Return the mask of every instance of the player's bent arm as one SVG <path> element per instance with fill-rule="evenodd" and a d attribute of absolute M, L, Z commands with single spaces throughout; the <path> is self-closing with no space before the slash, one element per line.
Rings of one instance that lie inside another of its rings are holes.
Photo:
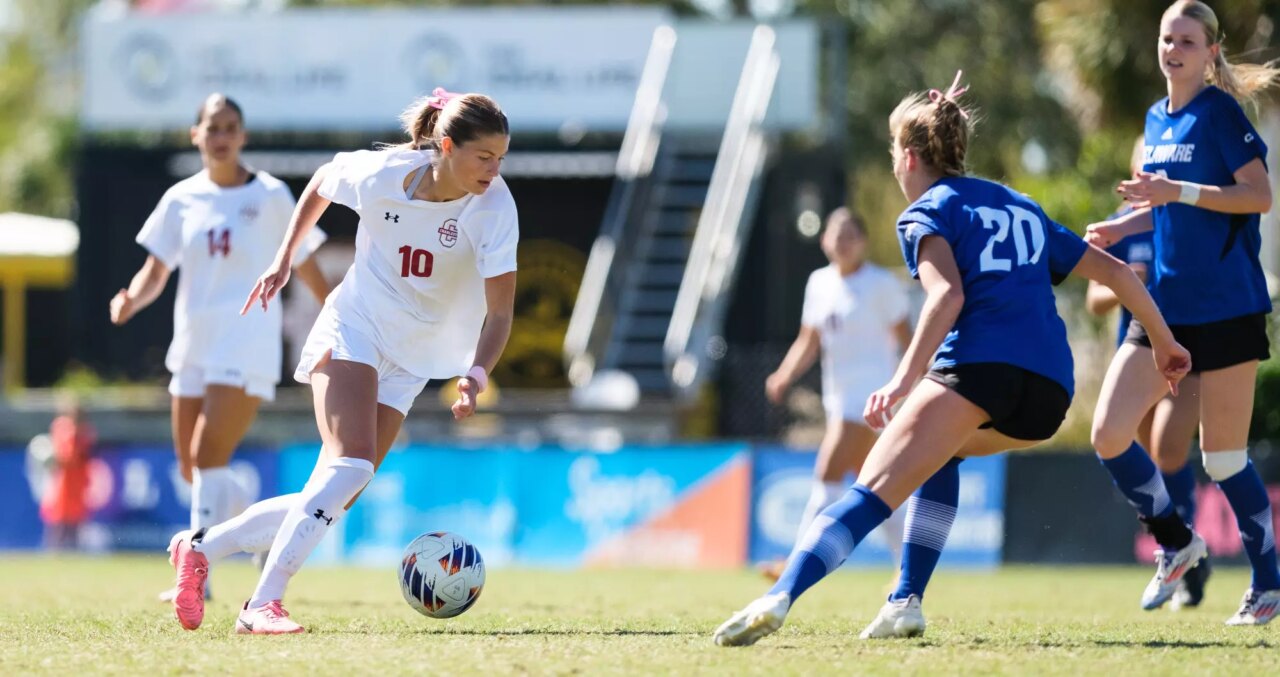
<path fill-rule="evenodd" d="M 487 374 L 495 367 L 509 338 L 513 322 L 517 272 L 513 271 L 485 279 L 485 294 L 487 310 L 485 321 L 476 346 L 474 365 L 483 368 Z"/>
<path fill-rule="evenodd" d="M 1264 214 L 1270 211 L 1273 200 L 1268 174 L 1262 160 L 1256 158 L 1233 173 L 1236 185 L 1224 186 L 1199 186 L 1199 196 L 1195 206 L 1216 212 L 1234 214 Z"/>
<path fill-rule="evenodd" d="M 311 292 L 322 305 L 332 289 L 313 256 L 295 267 L 295 271 L 298 277 Z"/>
<path fill-rule="evenodd" d="M 899 383 L 913 383 L 925 374 L 935 353 L 954 325 L 963 307 L 965 299 L 962 281 L 951 246 L 942 238 L 937 236 L 927 236 L 919 243 L 918 262 L 918 274 L 926 295 L 917 329 L 905 351 L 894 378 Z"/>
<path fill-rule="evenodd" d="M 789 384 L 793 382 L 801 375 L 808 371 L 816 361 L 820 353 L 820 336 L 817 330 L 812 327 L 802 325 L 796 338 L 775 373 L 779 375 Z"/>
<path fill-rule="evenodd" d="M 1119 304 L 1119 299 L 1110 288 L 1091 279 L 1087 287 L 1085 302 L 1087 311 L 1096 316 L 1105 315 Z"/>
<path fill-rule="evenodd" d="M 1097 282 L 1111 289 L 1120 301 L 1142 324 L 1154 345 L 1168 346 L 1176 343 L 1174 338 L 1165 321 L 1143 283 L 1129 266 L 1096 247 L 1089 246 L 1071 273 Z"/>
<path fill-rule="evenodd" d="M 277 255 L 277 263 L 288 263 L 292 261 L 292 257 L 297 248 L 332 202 L 319 194 L 319 189 L 331 166 L 327 164 L 318 169 L 304 190 L 294 210 L 285 238 Z"/>
<path fill-rule="evenodd" d="M 128 288 L 117 293 L 111 304 L 111 319 L 116 324 L 124 324 L 135 314 L 155 301 L 162 292 L 170 275 L 170 269 L 154 255 L 149 255 L 142 266 L 133 277 Z"/>

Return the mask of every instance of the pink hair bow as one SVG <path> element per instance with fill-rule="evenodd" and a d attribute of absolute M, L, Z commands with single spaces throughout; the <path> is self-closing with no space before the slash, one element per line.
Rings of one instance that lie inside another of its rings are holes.
<path fill-rule="evenodd" d="M 442 110 L 451 99 L 455 98 L 458 94 L 450 92 L 441 87 L 436 87 L 432 92 L 427 102 L 429 106 L 438 110 Z"/>
<path fill-rule="evenodd" d="M 958 70 L 954 80 L 950 87 L 944 92 L 934 89 L 928 90 L 928 96 L 931 102 L 938 103 L 943 100 L 957 102 L 958 98 L 967 91 L 968 87 L 961 87 L 960 83 L 962 75 L 962 71 Z M 960 112 L 966 120 L 970 116 L 961 107 Z"/>

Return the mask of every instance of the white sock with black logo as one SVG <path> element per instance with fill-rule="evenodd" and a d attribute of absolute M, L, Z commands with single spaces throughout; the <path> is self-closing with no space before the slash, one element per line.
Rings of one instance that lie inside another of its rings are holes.
<path fill-rule="evenodd" d="M 250 506 L 233 518 L 208 528 L 200 539 L 192 542 L 193 549 L 204 554 L 211 561 L 226 557 L 237 552 L 257 553 L 269 550 L 289 510 L 301 497 L 301 493 L 293 493 L 262 500 Z"/>
<path fill-rule="evenodd" d="M 289 509 L 274 540 L 258 585 L 249 602 L 250 609 L 282 598 L 287 583 L 299 569 L 355 495 L 362 490 L 373 477 L 375 467 L 367 460 L 355 458 L 338 458 L 331 461 L 309 482 Z"/>

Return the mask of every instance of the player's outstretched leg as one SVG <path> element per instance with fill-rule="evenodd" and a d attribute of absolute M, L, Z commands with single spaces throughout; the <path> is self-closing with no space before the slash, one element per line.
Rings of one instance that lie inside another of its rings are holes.
<path fill-rule="evenodd" d="M 281 634 L 280 627 L 291 628 L 280 602 L 288 582 L 299 569 L 349 503 L 372 478 L 375 470 L 373 463 L 361 458 L 341 457 L 331 460 L 304 489 L 289 509 L 276 536 L 256 590 L 242 612 L 237 630 L 255 634 Z M 250 627 L 246 629 L 243 622 L 250 620 Z M 288 632 L 300 632 L 289 628 Z"/>
<path fill-rule="evenodd" d="M 911 496 L 907 503 L 904 542 L 897 588 L 890 596 L 873 621 L 859 634 L 862 639 L 913 637 L 923 635 L 926 623 L 921 606 L 923 595 L 939 560 L 955 518 L 959 495 L 959 466 L 962 460 L 957 458 L 949 461 Z"/>
<path fill-rule="evenodd" d="M 841 564 L 861 541 L 893 512 L 888 505 L 863 485 L 855 484 L 844 496 L 817 516 L 804 536 L 797 544 L 782 575 L 768 593 L 735 614 L 715 631 L 714 642 L 722 646 L 748 646 L 781 628 L 793 601 Z"/>

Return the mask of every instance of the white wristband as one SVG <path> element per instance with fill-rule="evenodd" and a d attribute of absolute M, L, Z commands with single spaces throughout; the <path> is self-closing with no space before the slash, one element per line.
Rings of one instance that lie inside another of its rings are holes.
<path fill-rule="evenodd" d="M 1200 196 L 1200 187 L 1196 183 L 1181 183 L 1180 193 L 1178 201 L 1182 203 L 1194 206 L 1197 204 Z"/>
<path fill-rule="evenodd" d="M 478 393 L 483 392 L 487 387 L 488 378 L 485 369 L 478 365 L 471 367 L 464 377 L 472 379 L 476 384 L 478 389 Z"/>

